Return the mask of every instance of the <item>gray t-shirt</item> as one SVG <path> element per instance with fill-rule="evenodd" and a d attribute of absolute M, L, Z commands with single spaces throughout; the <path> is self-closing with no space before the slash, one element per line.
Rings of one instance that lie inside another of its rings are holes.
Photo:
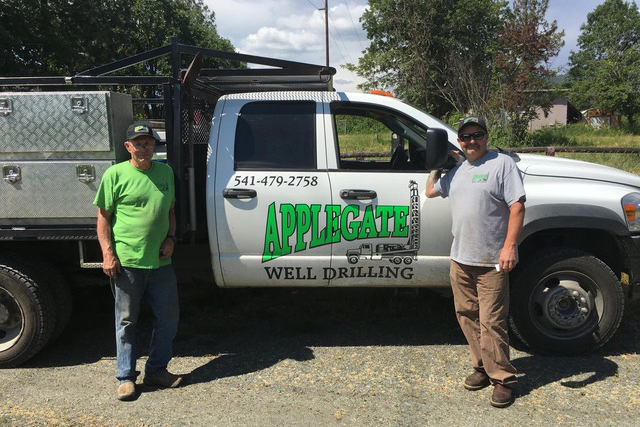
<path fill-rule="evenodd" d="M 514 160 L 510 156 L 489 151 L 482 158 L 474 162 L 465 161 L 450 171 L 434 184 L 434 189 L 443 197 L 449 197 L 453 221 L 452 230 L 454 238 L 451 250 L 451 259 L 464 265 L 492 267 L 499 262 L 500 252 L 503 247 L 506 237 L 510 212 L 509 207 L 520 199 L 526 199 L 522 178 Z"/>

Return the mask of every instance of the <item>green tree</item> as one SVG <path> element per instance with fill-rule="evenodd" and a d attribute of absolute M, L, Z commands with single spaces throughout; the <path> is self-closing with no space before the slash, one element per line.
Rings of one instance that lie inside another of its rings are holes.
<path fill-rule="evenodd" d="M 0 7 L 0 75 L 68 75 L 170 43 L 172 37 L 177 36 L 181 43 L 191 44 L 224 51 L 234 51 L 232 43 L 218 35 L 215 25 L 215 16 L 201 0 L 1 0 Z M 164 61 L 151 61 L 143 68 L 137 68 L 134 72 L 152 74 L 168 72 L 168 63 Z M 206 64 L 210 66 L 231 65 L 223 61 Z"/>
<path fill-rule="evenodd" d="M 582 108 L 593 107 L 614 110 L 626 116 L 630 124 L 634 124 L 634 115 L 640 113 L 640 13 L 635 3 L 621 0 L 607 0 L 587 15 L 587 23 L 581 27 L 581 34 L 578 39 L 578 51 L 571 54 L 570 61 L 569 81 L 571 85 L 571 101 Z"/>
<path fill-rule="evenodd" d="M 496 47 L 507 5 L 505 0 L 369 0 L 369 7 L 361 19 L 371 43 L 357 65 L 349 63 L 348 68 L 367 80 L 360 88 L 364 90 L 379 89 L 392 90 L 399 97 L 413 104 L 428 110 L 439 116 L 443 116 L 454 109 L 465 111 L 477 106 L 479 99 L 486 99 L 490 85 L 492 65 L 491 59 Z M 469 91 L 465 87 L 474 89 Z"/>
<path fill-rule="evenodd" d="M 529 122 L 537 116 L 537 108 L 542 107 L 546 113 L 556 95 L 552 90 L 551 78 L 556 74 L 549 66 L 550 59 L 556 56 L 563 45 L 564 31 L 558 31 L 556 20 L 550 23 L 545 20 L 549 0 L 514 0 L 512 13 L 506 23 L 500 38 L 500 47 L 494 58 L 497 85 L 496 90 L 492 91 L 494 111 L 501 110 L 507 113 L 509 120 L 509 137 L 517 142 L 522 142 L 526 140 Z"/>

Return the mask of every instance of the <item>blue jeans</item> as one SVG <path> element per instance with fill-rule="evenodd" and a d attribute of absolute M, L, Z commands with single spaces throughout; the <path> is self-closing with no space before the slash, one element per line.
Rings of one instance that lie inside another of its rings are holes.
<path fill-rule="evenodd" d="M 155 269 L 144 269 L 123 267 L 121 272 L 115 280 L 111 280 L 111 286 L 115 301 L 115 319 L 117 358 L 117 379 L 121 381 L 130 380 L 134 381 L 139 374 L 136 370 L 137 351 L 136 338 L 136 329 L 142 301 L 147 301 L 151 308 L 154 316 L 154 320 L 148 359 L 145 368 L 146 374 L 152 374 L 166 369 L 172 355 L 172 343 L 177 331 L 179 315 L 179 307 L 176 276 L 172 266 L 168 265 Z"/>

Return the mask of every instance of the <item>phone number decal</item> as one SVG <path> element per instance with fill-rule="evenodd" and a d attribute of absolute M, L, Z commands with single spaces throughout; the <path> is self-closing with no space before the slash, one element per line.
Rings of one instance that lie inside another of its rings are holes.
<path fill-rule="evenodd" d="M 278 187 L 283 186 L 292 186 L 299 187 L 318 186 L 318 176 L 267 176 L 263 177 L 235 175 L 234 180 L 234 187 L 241 186 L 261 186 L 270 187 L 274 186 Z"/>

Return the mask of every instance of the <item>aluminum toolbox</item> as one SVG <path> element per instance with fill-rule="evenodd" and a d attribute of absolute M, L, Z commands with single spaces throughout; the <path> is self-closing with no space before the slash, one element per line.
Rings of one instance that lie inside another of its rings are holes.
<path fill-rule="evenodd" d="M 132 103 L 130 95 L 108 92 L 1 92 L 0 97 L 0 170 L 3 179 L 0 183 L 0 227 L 45 226 L 95 224 L 96 210 L 92 203 L 103 172 L 118 159 L 122 159 L 123 145 L 127 128 L 133 121 Z"/>

